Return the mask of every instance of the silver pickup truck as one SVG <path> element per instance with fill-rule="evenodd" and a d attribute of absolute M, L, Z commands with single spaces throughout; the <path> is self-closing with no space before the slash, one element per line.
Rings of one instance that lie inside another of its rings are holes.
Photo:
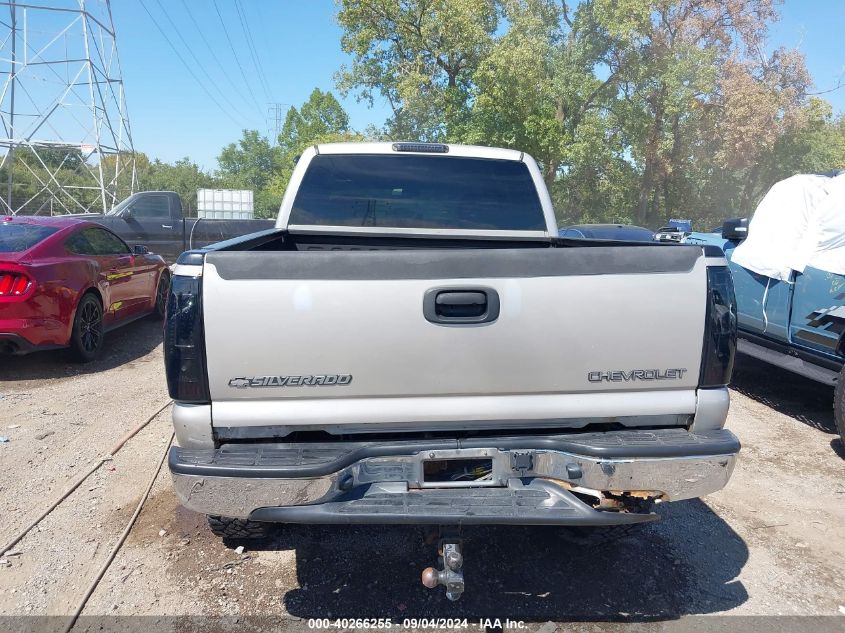
<path fill-rule="evenodd" d="M 172 448 L 168 462 L 180 503 L 208 516 L 212 531 L 226 538 L 261 536 L 271 523 L 342 524 L 544 524 L 572 526 L 617 526 L 657 520 L 653 504 L 697 497 L 719 490 L 728 482 L 740 445 L 724 427 L 735 344 L 736 312 L 731 278 L 719 248 L 559 239 L 552 204 L 535 160 L 520 151 L 466 146 L 413 143 L 320 144 L 300 157 L 281 206 L 276 228 L 182 254 L 175 268 L 165 324 L 165 361 L 178 447 Z M 424 571 L 426 586 L 445 585 L 451 599 L 462 592 L 460 539 L 444 531 L 441 568 Z"/>

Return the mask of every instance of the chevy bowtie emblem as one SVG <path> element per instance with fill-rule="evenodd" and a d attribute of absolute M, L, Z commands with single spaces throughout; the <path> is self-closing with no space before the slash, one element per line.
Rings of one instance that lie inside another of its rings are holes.
<path fill-rule="evenodd" d="M 303 376 L 297 375 L 286 376 L 278 375 L 274 376 L 240 377 L 229 379 L 228 386 L 238 389 L 274 387 L 331 386 L 342 386 L 350 384 L 352 380 L 352 375 L 338 375 L 307 375 Z"/>

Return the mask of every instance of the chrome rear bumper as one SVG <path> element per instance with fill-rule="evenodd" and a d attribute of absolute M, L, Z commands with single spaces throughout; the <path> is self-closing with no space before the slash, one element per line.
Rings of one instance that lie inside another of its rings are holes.
<path fill-rule="evenodd" d="M 652 431 L 615 431 L 599 433 L 419 441 L 343 442 L 328 444 L 231 444 L 212 450 L 171 448 L 169 463 L 179 503 L 192 510 L 206 514 L 262 520 L 298 522 L 415 522 L 426 523 L 457 519 L 461 523 L 557 523 L 601 524 L 650 520 L 656 516 L 629 512 L 618 503 L 620 499 L 679 500 L 703 496 L 727 485 L 740 447 L 737 438 L 726 429 L 695 434 L 678 428 Z M 490 459 L 491 478 L 469 484 L 424 481 L 424 461 L 456 459 Z M 521 506 L 520 512 L 486 511 L 487 506 Z M 436 515 L 445 504 L 451 509 L 445 514 Z M 454 508 L 463 508 L 467 511 L 456 517 Z M 384 506 L 397 508 L 395 512 L 382 511 Z M 526 502 L 534 508 L 525 512 Z"/>

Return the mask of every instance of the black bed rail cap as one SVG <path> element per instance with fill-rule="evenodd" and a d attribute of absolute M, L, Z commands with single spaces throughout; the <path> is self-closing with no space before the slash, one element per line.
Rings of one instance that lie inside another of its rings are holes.
<path fill-rule="evenodd" d="M 190 250 L 182 253 L 175 262 L 180 265 L 203 265 L 204 262 L 205 252 L 201 250 Z"/>

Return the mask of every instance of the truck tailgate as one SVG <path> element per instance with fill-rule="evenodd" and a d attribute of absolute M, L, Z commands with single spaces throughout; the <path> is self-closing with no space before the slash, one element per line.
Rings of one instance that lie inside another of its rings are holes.
<path fill-rule="evenodd" d="M 591 421 L 617 421 L 621 410 L 632 418 L 694 413 L 705 323 L 706 265 L 701 247 L 620 246 L 574 248 L 247 252 L 211 252 L 206 256 L 203 278 L 204 327 L 213 425 L 226 427 L 273 426 L 326 429 L 335 432 L 375 426 L 383 430 L 423 423 L 429 428 L 453 428 L 494 421 L 530 425 L 531 421 L 583 427 Z"/>

